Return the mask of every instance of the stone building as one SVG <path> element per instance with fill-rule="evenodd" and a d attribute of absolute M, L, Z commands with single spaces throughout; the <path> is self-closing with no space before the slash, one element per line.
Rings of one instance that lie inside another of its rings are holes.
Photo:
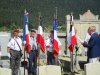
<path fill-rule="evenodd" d="M 74 26 L 77 30 L 77 36 L 79 36 L 84 42 L 84 40 L 86 36 L 88 27 L 91 26 L 96 26 L 97 31 L 100 32 L 100 24 L 99 15 L 94 15 L 90 10 L 86 10 L 88 11 L 84 13 L 85 14 L 79 15 L 79 19 L 74 19 Z M 67 15 L 66 18 L 66 24 L 67 22 L 66 26 L 67 32 L 67 37 L 68 35 L 68 34 L 70 26 L 70 15 Z M 80 48 L 79 52 L 81 53 L 84 52 L 84 49 L 80 43 L 78 42 Z M 74 16 L 74 15 L 73 14 L 73 16 Z"/>

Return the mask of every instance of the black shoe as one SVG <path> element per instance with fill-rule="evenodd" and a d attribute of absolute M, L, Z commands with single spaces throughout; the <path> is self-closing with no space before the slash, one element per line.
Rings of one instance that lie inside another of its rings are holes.
<path fill-rule="evenodd" d="M 32 73 L 32 75 L 37 75 L 37 73 Z"/>

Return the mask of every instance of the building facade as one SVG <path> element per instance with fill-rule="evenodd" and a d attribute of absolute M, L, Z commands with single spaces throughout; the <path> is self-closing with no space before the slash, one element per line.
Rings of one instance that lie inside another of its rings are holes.
<path fill-rule="evenodd" d="M 90 10 L 86 10 L 88 11 L 84 13 L 85 14 L 79 15 L 79 19 L 74 19 L 74 26 L 77 30 L 77 36 L 79 36 L 84 42 L 87 32 L 89 26 L 96 26 L 97 31 L 100 32 L 100 24 L 99 15 L 94 15 Z M 70 15 L 67 15 L 66 18 L 66 24 L 67 36 L 68 36 L 70 25 Z M 78 42 L 80 48 L 79 52 L 82 53 L 84 52 L 84 48 L 82 46 L 79 42 L 79 39 Z M 74 15 L 73 14 L 73 16 L 74 16 Z"/>

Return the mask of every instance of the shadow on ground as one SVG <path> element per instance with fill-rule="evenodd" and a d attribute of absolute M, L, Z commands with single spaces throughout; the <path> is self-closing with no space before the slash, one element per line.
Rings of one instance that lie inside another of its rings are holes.
<path fill-rule="evenodd" d="M 80 69 L 84 70 L 84 65 L 88 62 L 84 61 L 79 61 L 79 63 Z"/>
<path fill-rule="evenodd" d="M 61 67 L 62 71 L 62 75 L 72 75 L 71 72 L 70 66 L 70 62 L 68 61 L 61 60 L 61 65 L 62 63 Z M 81 71 L 84 71 L 84 65 L 88 62 L 84 61 L 79 61 L 79 66 Z"/>

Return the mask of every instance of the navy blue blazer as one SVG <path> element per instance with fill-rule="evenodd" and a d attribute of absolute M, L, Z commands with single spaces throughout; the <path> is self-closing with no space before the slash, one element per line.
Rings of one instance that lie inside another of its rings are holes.
<path fill-rule="evenodd" d="M 100 56 L 100 35 L 99 37 L 98 32 L 97 34 L 96 32 L 92 34 L 90 39 L 87 45 L 88 50 L 87 54 L 89 58 L 93 58 L 98 57 Z"/>

